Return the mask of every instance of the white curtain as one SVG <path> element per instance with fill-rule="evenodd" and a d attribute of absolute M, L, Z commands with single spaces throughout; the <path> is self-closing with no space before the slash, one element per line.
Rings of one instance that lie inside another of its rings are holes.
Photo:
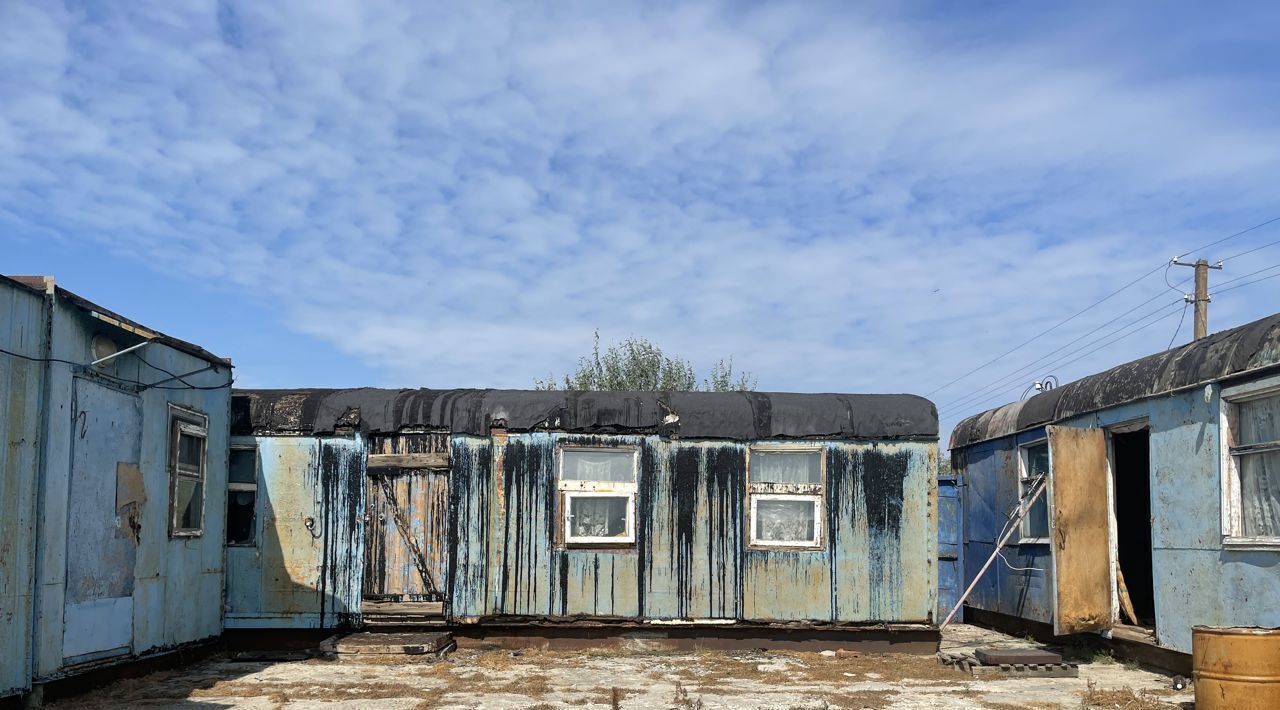
<path fill-rule="evenodd" d="M 784 483 L 815 484 L 821 482 L 821 452 L 789 453 L 772 453 L 752 452 L 750 463 L 750 478 L 752 483 Z"/>
<path fill-rule="evenodd" d="M 1242 511 L 1242 534 L 1252 537 L 1280 537 L 1280 450 L 1259 453 L 1245 454 L 1238 456 Z M 1240 403 L 1238 411 L 1238 445 L 1242 446 L 1280 441 L 1280 397 L 1271 397 Z"/>

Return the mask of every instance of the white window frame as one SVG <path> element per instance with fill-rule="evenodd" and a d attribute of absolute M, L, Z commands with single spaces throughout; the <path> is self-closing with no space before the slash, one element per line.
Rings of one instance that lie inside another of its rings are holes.
<path fill-rule="evenodd" d="M 561 511 L 561 532 L 562 542 L 565 547 L 631 547 L 635 545 L 636 513 L 636 495 L 639 465 L 639 446 L 599 446 L 566 444 L 557 448 L 556 463 L 556 475 Z M 572 534 L 572 500 L 578 498 L 607 498 L 627 497 L 626 536 L 605 537 L 587 536 L 576 536 Z M 632 454 L 632 481 L 611 481 L 565 480 L 563 476 L 565 454 L 576 452 L 607 452 Z"/>
<path fill-rule="evenodd" d="M 1018 495 L 1020 509 L 1025 508 L 1023 516 L 1019 522 L 1018 539 L 1018 544 L 1048 544 L 1051 540 L 1047 537 L 1030 537 L 1026 535 L 1027 525 L 1029 521 L 1030 505 L 1022 502 L 1030 491 L 1029 454 L 1030 449 L 1041 445 L 1048 446 L 1048 439 L 1045 438 L 1019 445 L 1018 455 Z M 1042 492 L 1039 500 L 1045 501 L 1046 519 L 1046 525 L 1050 522 L 1048 518 L 1052 513 L 1048 505 L 1048 483 L 1046 479 L 1046 490 Z"/>
<path fill-rule="evenodd" d="M 1252 448 L 1247 452 L 1237 451 L 1235 444 L 1235 429 L 1233 425 L 1238 414 L 1238 404 L 1264 398 L 1280 396 L 1280 376 L 1275 376 L 1221 390 L 1219 413 L 1221 460 L 1220 464 L 1221 474 L 1222 543 L 1224 548 L 1280 550 L 1280 537 L 1244 536 L 1243 531 L 1242 494 L 1237 460 L 1239 456 L 1273 450 L 1273 447 Z"/>
<path fill-rule="evenodd" d="M 822 527 L 823 520 L 822 509 L 823 503 L 822 496 L 816 495 L 753 493 L 750 498 L 751 526 L 750 530 L 751 542 L 752 546 L 816 549 L 822 549 Z M 814 506 L 814 517 L 812 534 L 809 540 L 793 540 L 789 541 L 761 540 L 756 537 L 757 532 L 755 523 L 759 501 L 800 501 L 809 503 Z"/>
<path fill-rule="evenodd" d="M 207 517 L 206 501 L 207 497 L 208 422 L 206 415 L 196 410 L 183 407 L 170 403 L 168 409 L 168 440 L 167 465 L 170 481 L 169 514 L 169 535 L 174 538 L 202 537 Z M 200 493 L 200 526 L 193 528 L 180 528 L 180 511 L 178 507 L 178 484 L 181 479 L 193 480 L 199 483 Z M 180 434 L 196 437 L 201 441 L 200 462 L 195 472 L 187 470 L 179 465 L 178 460 Z"/>
<path fill-rule="evenodd" d="M 233 439 L 230 447 L 230 451 L 252 451 L 254 455 L 255 470 L 253 483 L 234 482 L 230 481 L 230 456 L 228 460 L 227 481 L 228 498 L 234 492 L 254 492 L 254 524 L 253 537 L 250 542 L 225 542 L 226 547 L 249 548 L 258 546 L 259 499 L 257 495 L 258 487 L 258 473 L 260 462 L 260 453 L 256 440 L 250 438 L 246 440 L 241 440 Z M 230 530 L 230 505 L 228 505 L 226 528 Z"/>
<path fill-rule="evenodd" d="M 825 447 L 817 445 L 779 444 L 762 444 L 747 448 L 747 498 L 748 518 L 747 523 L 748 547 L 759 549 L 782 549 L 816 551 L 824 550 L 826 543 L 823 534 L 825 530 L 827 475 Z M 814 535 L 810 540 L 778 541 L 758 539 L 757 534 L 757 500 L 800 500 L 812 502 L 815 506 Z M 820 470 L 819 483 L 814 484 L 770 483 L 752 483 L 751 478 L 751 460 L 754 455 L 781 454 L 779 453 L 818 454 Z"/>

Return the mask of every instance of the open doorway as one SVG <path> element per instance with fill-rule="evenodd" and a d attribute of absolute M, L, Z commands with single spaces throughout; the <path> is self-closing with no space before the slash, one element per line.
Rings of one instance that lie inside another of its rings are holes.
<path fill-rule="evenodd" d="M 1137 430 L 1112 433 L 1113 479 L 1117 545 L 1117 558 L 1125 589 L 1138 625 L 1154 630 L 1155 622 L 1150 483 L 1149 429 L 1143 428 Z M 1127 624 L 1134 623 L 1124 606 L 1125 595 L 1122 591 L 1120 621 Z"/>

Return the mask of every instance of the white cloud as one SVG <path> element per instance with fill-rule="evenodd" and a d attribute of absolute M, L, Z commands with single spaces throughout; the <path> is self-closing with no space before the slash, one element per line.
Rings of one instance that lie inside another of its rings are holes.
<path fill-rule="evenodd" d="M 730 352 L 770 389 L 927 392 L 1179 251 L 1267 216 L 1280 157 L 1271 75 L 1240 77 L 1235 65 L 1195 65 L 1221 47 L 1267 46 L 1265 31 L 1220 27 L 1210 15 L 1153 29 L 1145 16 L 1117 16 L 1102 27 L 1091 12 L 932 18 L 891 6 L 854 13 L 842 4 L 751 8 L 709 5 L 523 6 L 337 2 L 57 7 L 9 3 L 0 8 L 0 221 L 9 239 L 69 239 L 135 256 L 153 266 L 252 290 L 279 304 L 284 327 L 328 340 L 406 384 L 519 386 L 572 364 L 598 325 L 606 339 L 643 334 L 704 366 Z M 1072 377 L 1165 346 L 1174 320 L 1057 373 Z M 1270 282 L 1215 304 L 1215 323 L 1229 324 L 1269 312 Z M 1165 287 L 1153 276 L 1124 303 L 1064 328 L 1045 344 L 1061 343 Z M 1028 353 L 939 395 L 945 403 L 1044 351 Z"/>

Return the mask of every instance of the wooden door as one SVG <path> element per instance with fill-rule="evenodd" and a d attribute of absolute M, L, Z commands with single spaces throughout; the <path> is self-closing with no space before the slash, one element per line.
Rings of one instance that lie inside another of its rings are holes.
<path fill-rule="evenodd" d="M 402 613 L 433 613 L 446 598 L 445 586 L 448 552 L 448 523 L 449 439 L 447 434 L 406 434 L 377 438 L 371 441 L 367 470 L 366 550 L 364 572 L 363 606 L 366 616 L 383 611 Z"/>
<path fill-rule="evenodd" d="M 1105 433 L 1103 429 L 1048 426 L 1047 430 L 1050 455 L 1049 491 L 1049 525 L 1055 584 L 1054 629 L 1058 635 L 1108 629 L 1112 626 L 1112 579 L 1110 545 L 1109 484 Z"/>

